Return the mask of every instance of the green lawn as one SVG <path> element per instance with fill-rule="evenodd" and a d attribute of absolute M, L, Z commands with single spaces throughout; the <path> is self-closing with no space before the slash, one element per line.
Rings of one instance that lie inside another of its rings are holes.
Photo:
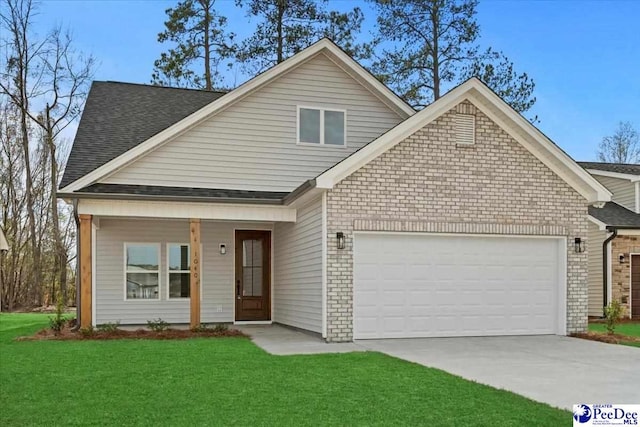
<path fill-rule="evenodd" d="M 360 353 L 296 356 L 270 356 L 246 339 L 235 338 L 164 341 L 125 340 L 115 341 L 14 341 L 13 337 L 31 333 L 46 325 L 47 315 L 0 314 L 0 425 L 189 425 L 399 425 L 548 426 L 569 425 L 571 414 L 511 393 L 467 381 L 438 370 L 426 368 L 377 353 Z"/>
<path fill-rule="evenodd" d="M 622 323 L 617 325 L 615 329 L 616 334 L 626 335 L 627 336 L 640 337 L 640 322 L 635 322 L 630 323 Z M 606 325 L 601 323 L 589 323 L 589 330 L 592 332 L 606 333 Z M 640 342 L 622 342 L 622 344 L 636 347 L 640 347 Z"/>

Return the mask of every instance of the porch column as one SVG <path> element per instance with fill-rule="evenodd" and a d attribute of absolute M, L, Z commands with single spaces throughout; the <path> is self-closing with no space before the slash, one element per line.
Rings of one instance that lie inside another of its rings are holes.
<path fill-rule="evenodd" d="M 79 237 L 80 251 L 80 328 L 87 328 L 92 326 L 92 255 L 92 215 L 84 214 L 79 214 L 80 226 L 80 233 Z"/>
<path fill-rule="evenodd" d="M 200 219 L 190 219 L 190 303 L 190 327 L 194 328 L 200 325 L 200 316 L 201 312 L 200 303 L 200 271 L 201 261 L 200 246 L 201 242 L 200 223 Z"/>

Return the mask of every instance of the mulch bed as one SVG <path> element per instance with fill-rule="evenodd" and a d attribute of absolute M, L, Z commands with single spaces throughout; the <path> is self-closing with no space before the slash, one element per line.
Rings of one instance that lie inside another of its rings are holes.
<path fill-rule="evenodd" d="M 574 333 L 569 336 L 585 339 L 607 343 L 614 344 L 619 344 L 623 342 L 640 342 L 640 337 L 635 337 L 617 334 L 600 333 L 592 332 L 587 332 L 583 333 Z"/>
<path fill-rule="evenodd" d="M 222 330 L 210 329 L 194 331 L 186 329 L 167 329 L 163 331 L 152 331 L 147 329 L 129 330 L 118 329 L 111 331 L 102 331 L 95 329 L 91 331 L 74 330 L 75 322 L 70 320 L 60 332 L 56 333 L 50 328 L 43 329 L 31 336 L 20 337 L 15 340 L 22 341 L 53 340 L 69 341 L 72 340 L 100 340 L 133 339 L 168 340 L 177 339 L 233 337 L 246 337 L 248 336 L 236 329 L 226 329 Z"/>

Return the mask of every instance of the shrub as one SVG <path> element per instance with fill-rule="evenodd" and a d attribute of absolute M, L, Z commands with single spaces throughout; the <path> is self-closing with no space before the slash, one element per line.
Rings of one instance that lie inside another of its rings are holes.
<path fill-rule="evenodd" d="M 216 324 L 213 329 L 214 332 L 219 333 L 228 331 L 228 325 L 223 323 L 219 323 L 221 324 Z"/>
<path fill-rule="evenodd" d="M 623 313 L 623 306 L 621 306 L 620 301 L 614 300 L 609 303 L 604 309 L 604 313 L 606 322 L 606 329 L 609 334 L 615 334 L 615 328 Z"/>
<path fill-rule="evenodd" d="M 56 335 L 62 331 L 67 320 L 64 315 L 64 311 L 65 307 L 62 297 L 59 292 L 56 297 L 57 298 L 55 315 L 53 317 L 49 317 L 49 323 L 50 327 Z"/>
<path fill-rule="evenodd" d="M 165 321 L 160 318 L 159 318 L 155 320 L 148 320 L 147 322 L 148 328 L 152 331 L 157 332 L 161 332 L 165 331 L 169 328 L 169 324 Z"/>
<path fill-rule="evenodd" d="M 211 331 L 211 328 L 205 324 L 201 324 L 197 326 L 192 328 L 191 329 L 192 332 L 206 332 Z"/>
<path fill-rule="evenodd" d="M 97 330 L 100 332 L 104 332 L 108 333 L 115 332 L 118 330 L 120 323 L 119 321 L 115 322 L 108 322 L 97 326 Z"/>
<path fill-rule="evenodd" d="M 87 326 L 89 327 L 82 328 L 78 331 L 84 336 L 92 336 L 95 332 L 95 328 L 94 330 L 93 326 Z"/>

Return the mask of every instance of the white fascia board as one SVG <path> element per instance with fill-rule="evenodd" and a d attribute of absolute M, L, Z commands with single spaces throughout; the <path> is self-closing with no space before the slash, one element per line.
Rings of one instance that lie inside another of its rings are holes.
<path fill-rule="evenodd" d="M 606 227 L 607 225 L 605 223 L 590 215 L 588 215 L 587 218 L 598 227 L 600 231 L 606 231 Z"/>
<path fill-rule="evenodd" d="M 260 221 L 277 222 L 296 222 L 296 209 L 291 207 L 262 205 L 202 203 L 194 202 L 176 202 L 125 200 L 80 199 L 78 203 L 78 213 L 96 215 L 102 217 L 128 217 L 166 219 L 183 219 L 196 218 L 206 220 Z"/>
<path fill-rule="evenodd" d="M 607 171 L 597 170 L 599 169 L 592 169 L 590 168 L 586 170 L 591 174 L 595 175 L 608 177 L 621 179 L 626 180 L 633 182 L 640 182 L 640 175 L 636 175 Z"/>
<path fill-rule="evenodd" d="M 299 53 L 246 82 L 237 88 L 200 109 L 140 144 L 82 177 L 60 190 L 60 192 L 73 192 L 83 188 L 116 171 L 173 138 L 197 125 L 211 116 L 247 96 L 271 81 L 277 78 L 323 51 L 327 52 L 334 58 L 338 58 L 342 63 L 342 69 L 346 68 L 360 76 L 370 85 L 369 90 L 374 90 L 387 99 L 391 104 L 396 106 L 396 111 L 403 111 L 408 116 L 416 112 L 384 85 L 367 72 L 354 60 L 347 55 L 336 45 L 328 39 L 322 39 Z"/>
<path fill-rule="evenodd" d="M 558 170 L 543 159 L 539 157 L 542 161 L 562 178 L 574 187 L 582 196 L 586 198 L 589 204 L 600 202 L 604 202 L 611 201 L 611 192 L 574 161 L 568 154 L 550 140 L 531 123 L 511 108 L 508 104 L 478 80 L 473 89 L 483 98 L 493 105 L 512 122 L 520 130 L 528 135 L 546 151 L 554 157 L 566 171 Z M 582 186 L 574 185 L 577 183 L 565 172 L 569 172 L 585 185 L 592 190 L 587 192 Z M 514 129 L 502 120 L 502 127 L 507 131 Z M 511 134 L 519 132 L 508 132 Z"/>
<path fill-rule="evenodd" d="M 434 102 L 421 111 L 390 130 L 339 163 L 316 178 L 316 184 L 317 188 L 331 189 L 336 184 L 371 161 L 387 151 L 433 121 L 465 99 L 465 84 L 447 93 L 448 97 L 439 99 L 443 102 Z"/>

